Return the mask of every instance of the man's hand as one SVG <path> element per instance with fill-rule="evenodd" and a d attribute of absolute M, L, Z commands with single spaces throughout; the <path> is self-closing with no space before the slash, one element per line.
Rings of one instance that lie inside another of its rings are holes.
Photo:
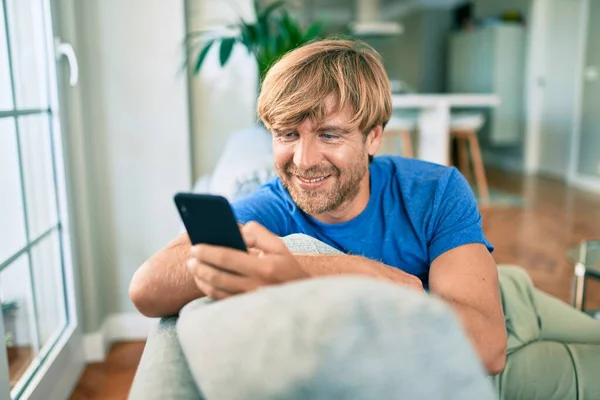
<path fill-rule="evenodd" d="M 243 227 L 241 231 L 247 246 L 251 251 L 247 253 L 229 248 L 201 244 L 192 247 L 190 251 L 191 256 L 187 264 L 199 289 L 209 297 L 217 300 L 226 298 L 234 295 L 253 291 L 261 287 L 284 283 L 310 277 L 300 266 L 296 259 L 287 248 L 281 239 L 256 222 L 250 222 Z"/>

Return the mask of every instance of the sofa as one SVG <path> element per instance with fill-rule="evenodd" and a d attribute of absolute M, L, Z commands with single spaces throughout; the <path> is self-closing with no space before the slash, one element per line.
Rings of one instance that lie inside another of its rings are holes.
<path fill-rule="evenodd" d="M 251 306 L 253 294 L 238 296 L 237 303 L 206 304 L 209 300 L 199 299 L 184 308 L 201 313 L 182 324 L 176 316 L 161 319 L 149 335 L 130 393 L 130 399 L 255 399 L 350 398 L 355 399 L 396 398 L 384 384 L 353 386 L 351 395 L 331 395 L 332 391 L 348 387 L 348 381 L 317 385 L 326 395 L 320 398 L 314 393 L 306 397 L 307 383 L 301 391 L 291 380 L 272 388 L 272 379 L 260 380 L 273 375 L 273 368 L 287 376 L 306 376 L 297 372 L 298 366 L 306 365 L 306 359 L 320 359 L 316 364 L 327 363 L 319 358 L 331 352 L 328 346 L 338 341 L 330 338 L 324 348 L 318 339 L 327 335 L 327 325 L 321 325 L 313 338 L 314 345 L 299 346 L 298 331 L 281 325 L 281 316 L 301 312 L 297 305 L 302 304 L 319 314 L 332 301 L 322 301 L 316 296 L 315 304 L 285 299 L 290 291 L 279 288 L 261 293 L 263 299 L 259 306 Z M 432 356 L 434 365 L 452 360 L 456 365 L 445 367 L 429 385 L 409 385 L 400 379 L 405 373 L 409 382 L 416 366 L 400 356 L 380 361 L 389 365 L 381 375 L 390 374 L 403 394 L 417 387 L 437 388 L 434 394 L 420 392 L 409 398 L 487 398 L 540 400 L 565 399 L 600 399 L 600 381 L 597 377 L 600 364 L 600 322 L 535 288 L 524 270 L 515 266 L 499 266 L 500 285 L 508 335 L 508 355 L 505 370 L 491 380 L 492 396 L 482 387 L 467 382 L 483 382 L 471 376 L 446 376 L 455 371 L 478 371 L 473 365 L 472 349 L 458 339 L 451 350 L 441 348 L 416 358 L 422 360 Z M 328 320 L 349 311 L 358 315 L 355 325 L 370 326 L 381 308 L 397 302 L 402 305 L 401 315 L 410 311 L 421 316 L 423 311 L 412 307 L 416 299 L 385 300 L 371 304 L 385 288 L 377 288 L 370 295 L 361 293 L 357 285 L 343 302 L 344 308 L 329 310 Z M 433 318 L 420 329 L 417 322 L 410 321 L 408 332 L 419 336 L 418 343 L 439 344 L 460 330 L 449 320 L 441 338 L 426 340 L 426 335 L 438 322 Z M 295 238 L 303 234 L 283 239 L 293 252 L 328 254 L 337 251 L 319 242 Z M 279 359 L 266 357 L 270 352 L 266 349 L 274 343 L 284 342 L 283 337 L 293 344 L 285 346 Z M 276 334 L 253 335 L 245 322 L 249 318 L 254 326 L 271 326 Z M 398 349 L 396 342 L 389 342 L 384 353 L 396 351 L 405 354 L 416 346 Z M 461 390 L 472 390 L 467 394 L 439 383 L 445 378 L 452 382 L 461 382 Z M 365 361 L 360 374 L 381 370 L 376 363 Z M 239 343 L 245 343 L 259 349 L 249 357 Z M 314 373 L 317 377 L 340 373 L 335 367 L 326 372 Z M 268 305 L 280 305 L 288 301 L 286 307 L 271 312 Z M 335 331 L 335 338 L 347 337 L 346 330 Z M 260 310 L 258 320 L 251 319 L 252 310 Z M 383 327 L 396 335 L 399 327 Z M 365 303 L 376 311 L 365 312 Z M 355 336 L 373 335 L 368 330 Z M 374 397 L 372 390 L 385 390 Z M 451 316 L 451 312 L 446 308 L 442 315 Z M 362 356 L 352 355 L 352 359 L 363 360 Z M 403 367 L 399 373 L 390 369 Z M 387 318 L 384 323 L 396 320 Z"/>

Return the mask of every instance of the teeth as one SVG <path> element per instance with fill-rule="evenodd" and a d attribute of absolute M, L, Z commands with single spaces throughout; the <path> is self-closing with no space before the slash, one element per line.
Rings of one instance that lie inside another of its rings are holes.
<path fill-rule="evenodd" d="M 298 178 L 304 182 L 309 183 L 314 183 L 319 182 L 325 179 L 327 177 L 319 177 L 321 178 L 310 179 Z"/>

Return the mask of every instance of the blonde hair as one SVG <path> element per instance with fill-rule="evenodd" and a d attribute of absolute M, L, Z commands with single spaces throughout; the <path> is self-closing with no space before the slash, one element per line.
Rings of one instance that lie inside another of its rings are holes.
<path fill-rule="evenodd" d="M 337 39 L 328 39 L 307 44 L 288 53 L 272 66 L 266 75 L 262 85 L 257 107 L 258 115 L 268 130 L 286 130 L 296 127 L 307 118 L 316 123 L 320 123 L 326 115 L 325 103 L 328 97 L 332 95 L 336 103 L 334 113 L 350 105 L 353 117 L 349 123 L 352 129 L 358 128 L 362 132 L 366 134 L 372 129 L 379 125 L 385 126 L 391 115 L 391 92 L 388 78 L 378 53 L 370 46 L 363 42 Z"/>

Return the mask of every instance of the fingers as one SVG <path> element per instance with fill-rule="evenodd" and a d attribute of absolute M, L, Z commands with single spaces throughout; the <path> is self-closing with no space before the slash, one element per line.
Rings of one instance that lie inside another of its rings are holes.
<path fill-rule="evenodd" d="M 195 278 L 195 282 L 200 291 L 210 298 L 214 300 L 219 300 L 227 298 L 232 296 L 232 294 L 222 291 L 199 279 Z"/>
<path fill-rule="evenodd" d="M 190 249 L 190 254 L 199 262 L 214 266 L 232 273 L 244 276 L 251 276 L 256 275 L 256 271 L 259 266 L 260 261 L 256 256 L 238 250 L 222 247 L 201 244 L 194 246 Z"/>
<path fill-rule="evenodd" d="M 248 248 L 248 253 L 256 257 L 258 257 L 262 255 L 263 253 L 262 251 L 256 248 Z"/>
<path fill-rule="evenodd" d="M 267 254 L 282 254 L 288 252 L 287 248 L 281 239 L 261 225 L 255 222 L 251 221 L 244 226 L 241 231 L 247 246 L 260 250 Z"/>
<path fill-rule="evenodd" d="M 214 267 L 201 262 L 191 257 L 187 264 L 189 270 L 193 275 L 199 288 L 203 291 L 207 290 L 211 293 L 204 293 L 213 298 L 223 297 L 223 295 L 229 295 L 247 292 L 256 289 L 257 284 L 248 278 L 220 270 Z"/>

